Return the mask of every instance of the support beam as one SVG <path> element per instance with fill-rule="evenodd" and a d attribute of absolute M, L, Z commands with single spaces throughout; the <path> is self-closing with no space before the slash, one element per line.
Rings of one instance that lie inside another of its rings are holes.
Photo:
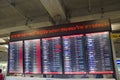
<path fill-rule="evenodd" d="M 12 9 L 22 17 L 26 20 L 27 20 L 27 17 L 24 15 L 19 11 L 17 11 L 19 10 L 15 8 L 15 2 L 13 6 L 13 3 L 11 3 L 7 0 L 4 0 L 5 3 L 8 4 L 11 9 Z"/>
<path fill-rule="evenodd" d="M 17 26 L 8 28 L 0 29 L 0 37 L 8 37 L 10 33 L 11 32 L 23 30 L 30 30 L 32 28 L 37 28 L 50 26 L 53 24 L 49 21 L 45 21 L 47 22 L 34 23 L 26 25 L 21 26 Z"/>
<path fill-rule="evenodd" d="M 114 21 L 117 20 L 118 22 L 120 18 L 120 9 L 119 11 L 115 11 L 107 12 L 103 14 L 98 13 L 98 14 L 87 15 L 85 16 L 72 17 L 70 20 L 70 22 L 78 22 L 90 20 L 94 20 L 103 18 L 110 19 L 112 19 L 110 20 L 114 23 L 118 23 Z M 102 18 L 102 16 L 103 16 L 103 17 Z M 119 23 L 120 23 L 120 22 L 119 22 Z"/>
<path fill-rule="evenodd" d="M 108 19 L 110 19 L 112 24 L 112 29 L 113 31 L 118 30 L 120 30 L 120 10 L 118 11 L 107 12 L 103 14 L 103 16 L 102 18 L 100 13 L 98 14 L 96 14 L 84 16 L 79 17 L 81 16 L 77 17 L 73 17 L 69 20 L 72 22 L 78 22 L 90 20 L 94 20 L 103 18 Z"/>
<path fill-rule="evenodd" d="M 40 0 L 43 5 L 48 12 L 49 14 L 53 19 L 53 20 L 59 24 L 61 21 L 65 21 L 66 20 L 66 16 L 65 11 L 60 1 L 61 0 Z"/>

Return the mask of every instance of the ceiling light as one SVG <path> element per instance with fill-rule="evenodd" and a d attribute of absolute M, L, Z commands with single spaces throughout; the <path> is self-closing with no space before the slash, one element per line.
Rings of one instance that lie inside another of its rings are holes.
<path fill-rule="evenodd" d="M 0 37 L 0 42 L 5 42 L 5 40 L 1 38 Z"/>
<path fill-rule="evenodd" d="M 8 48 L 8 45 L 4 45 L 4 47 Z"/>

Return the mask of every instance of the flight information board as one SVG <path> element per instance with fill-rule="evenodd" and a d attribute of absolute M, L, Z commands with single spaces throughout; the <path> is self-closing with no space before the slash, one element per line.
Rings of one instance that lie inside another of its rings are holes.
<path fill-rule="evenodd" d="M 113 65 L 112 58 L 111 49 L 110 45 L 109 32 L 99 32 L 101 33 L 96 33 L 86 34 L 87 46 L 88 57 L 89 69 L 89 73 L 92 74 L 112 74 L 113 72 Z"/>
<path fill-rule="evenodd" d="M 10 42 L 9 45 L 9 73 L 23 73 L 23 42 L 21 41 L 17 41 L 15 42 Z"/>
<path fill-rule="evenodd" d="M 43 60 L 43 74 L 62 74 L 62 63 L 61 54 L 62 56 L 61 51 L 61 38 L 59 37 L 52 37 L 50 38 L 43 38 L 42 40 L 42 44 L 43 56 L 42 60 L 43 58 L 42 62 Z"/>
<path fill-rule="evenodd" d="M 41 57 L 40 44 L 40 39 L 34 39 L 32 40 L 25 40 L 24 43 L 24 50 L 25 54 L 24 52 L 24 58 L 25 72 L 27 74 L 34 74 L 32 73 L 36 74 L 40 74 L 41 72 Z"/>
<path fill-rule="evenodd" d="M 86 65 L 85 67 L 86 63 L 84 49 L 84 38 L 82 37 L 85 37 L 81 34 L 78 35 L 64 36 L 63 37 L 63 45 L 64 59 L 64 73 L 67 74 L 86 74 Z"/>

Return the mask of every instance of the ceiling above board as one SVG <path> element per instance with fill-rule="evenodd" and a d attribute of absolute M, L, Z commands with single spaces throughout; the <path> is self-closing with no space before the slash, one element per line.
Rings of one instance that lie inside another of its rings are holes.
<path fill-rule="evenodd" d="M 97 19 L 104 18 L 110 18 L 113 24 L 114 23 L 120 23 L 120 0 L 28 0 L 0 0 L 0 37 L 4 37 L 9 36 L 10 32 L 22 30 L 27 30 L 29 29 L 42 27 L 49 26 L 57 24 L 62 24 L 72 22 L 77 22 L 81 21 Z"/>

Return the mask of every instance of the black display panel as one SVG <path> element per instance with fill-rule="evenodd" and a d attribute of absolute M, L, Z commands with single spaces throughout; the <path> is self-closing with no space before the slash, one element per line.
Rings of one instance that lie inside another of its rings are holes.
<path fill-rule="evenodd" d="M 14 42 L 10 42 L 9 45 L 9 73 L 13 73 L 17 74 L 18 73 L 23 73 L 23 42 L 21 41 L 18 41 Z"/>
<path fill-rule="evenodd" d="M 63 45 L 64 59 L 64 73 L 67 74 L 86 74 L 86 62 L 84 50 L 84 36 L 81 34 L 77 35 L 73 35 L 67 36 L 63 36 Z"/>
<path fill-rule="evenodd" d="M 80 22 L 65 24 L 57 25 L 53 26 L 43 27 L 37 29 L 33 29 L 29 30 L 21 31 L 12 32 L 10 35 L 10 41 L 23 40 L 29 39 L 42 38 L 47 37 L 45 38 L 49 37 L 62 36 L 64 36 L 62 35 L 81 34 L 94 32 L 107 31 L 111 31 L 111 25 L 109 20 L 105 19 L 100 19 L 102 20 L 93 20 Z"/>
<path fill-rule="evenodd" d="M 42 43 L 43 57 L 43 61 L 42 59 L 43 63 L 43 74 L 62 74 L 62 61 L 61 54 L 62 56 L 61 51 L 61 38 L 59 37 L 53 37 L 49 38 L 44 38 L 42 39 Z"/>
<path fill-rule="evenodd" d="M 101 33 L 96 33 L 86 34 L 87 43 L 88 57 L 89 69 L 89 73 L 92 74 L 112 74 L 113 72 L 113 65 L 112 58 L 111 49 L 109 36 L 109 32 L 99 32 Z"/>
<path fill-rule="evenodd" d="M 34 74 L 32 73 L 37 74 L 41 74 L 41 57 L 40 44 L 40 39 L 34 39 L 32 40 L 25 40 L 24 43 L 24 58 L 25 72 L 27 74 Z"/>

